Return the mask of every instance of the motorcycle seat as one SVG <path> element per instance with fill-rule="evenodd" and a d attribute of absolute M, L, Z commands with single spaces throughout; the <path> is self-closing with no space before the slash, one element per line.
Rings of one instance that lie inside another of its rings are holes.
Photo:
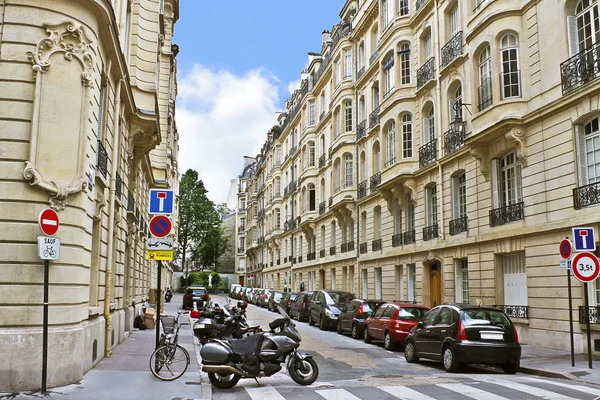
<path fill-rule="evenodd" d="M 272 330 L 274 330 L 281 327 L 285 325 L 285 321 L 287 321 L 283 318 L 279 318 L 269 323 L 269 328 Z"/>

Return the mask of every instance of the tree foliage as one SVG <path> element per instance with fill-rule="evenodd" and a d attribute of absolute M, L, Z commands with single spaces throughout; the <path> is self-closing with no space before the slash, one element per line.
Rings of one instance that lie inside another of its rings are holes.
<path fill-rule="evenodd" d="M 214 266 L 214 272 L 218 271 L 218 260 L 223 254 L 229 250 L 230 245 L 228 236 L 224 233 L 224 228 L 220 225 L 209 227 L 204 238 L 201 242 L 198 242 L 193 251 L 193 256 L 195 260 L 199 261 L 201 265 L 207 266 Z"/>

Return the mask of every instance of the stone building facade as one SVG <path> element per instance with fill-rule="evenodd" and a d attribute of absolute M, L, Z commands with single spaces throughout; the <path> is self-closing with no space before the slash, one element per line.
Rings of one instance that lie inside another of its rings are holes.
<path fill-rule="evenodd" d="M 3 356 L 0 362 L 0 391 L 8 392 L 39 388 L 41 383 L 43 263 L 37 255 L 38 215 L 44 208 L 51 207 L 58 211 L 61 225 L 57 235 L 61 240 L 60 260 L 50 263 L 49 292 L 49 347 L 48 388 L 74 383 L 126 338 L 133 328 L 133 320 L 157 284 L 157 263 L 145 260 L 145 243 L 148 236 L 148 193 L 150 188 L 178 188 L 177 156 L 178 142 L 175 115 L 177 46 L 172 43 L 173 28 L 179 13 L 178 0 L 57 0 L 50 2 L 16 0 L 0 4 L 0 212 L 3 216 L 0 225 L 0 344 Z M 171 286 L 172 266 L 164 262 L 161 287 Z"/>
<path fill-rule="evenodd" d="M 245 228 L 247 272 L 257 274 L 259 285 L 283 290 L 289 280 L 292 290 L 329 288 L 352 291 L 360 297 L 419 302 L 431 306 L 445 302 L 465 302 L 501 307 L 515 320 L 522 343 L 564 349 L 569 347 L 568 291 L 566 273 L 559 269 L 558 243 L 577 225 L 599 228 L 598 145 L 600 141 L 600 74 L 594 63 L 600 26 L 596 26 L 597 1 L 435 0 L 348 0 L 339 14 L 341 22 L 323 34 L 321 51 L 309 54 L 309 66 L 302 74 L 302 86 L 288 99 L 286 112 L 280 116 L 281 132 L 269 133 L 247 186 L 248 205 Z M 600 339 L 600 281 L 588 285 L 591 308 L 583 308 L 583 284 L 573 279 L 576 352 L 586 352 L 584 320 L 591 320 L 593 340 Z"/>

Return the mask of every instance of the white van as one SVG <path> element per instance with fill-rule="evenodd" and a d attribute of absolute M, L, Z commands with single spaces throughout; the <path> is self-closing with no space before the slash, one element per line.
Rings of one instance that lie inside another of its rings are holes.
<path fill-rule="evenodd" d="M 231 284 L 230 288 L 229 295 L 230 298 L 234 298 L 233 296 L 240 287 L 241 289 L 241 285 L 239 284 Z"/>

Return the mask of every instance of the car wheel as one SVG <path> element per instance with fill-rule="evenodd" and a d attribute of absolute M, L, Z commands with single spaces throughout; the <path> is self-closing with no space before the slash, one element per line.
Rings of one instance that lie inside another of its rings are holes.
<path fill-rule="evenodd" d="M 326 330 L 325 319 L 326 318 L 322 315 L 320 316 L 319 325 L 319 329 L 322 330 Z"/>
<path fill-rule="evenodd" d="M 516 374 L 518 371 L 520 367 L 520 363 L 519 362 L 515 363 L 511 363 L 509 362 L 505 364 L 504 364 L 501 366 L 503 370 L 506 374 Z"/>
<path fill-rule="evenodd" d="M 364 337 L 363 335 L 364 342 L 368 344 L 371 343 L 372 339 L 369 334 L 368 332 L 368 328 L 365 324 L 364 333 Z"/>
<path fill-rule="evenodd" d="M 414 344 L 412 341 L 408 341 L 405 343 L 404 356 L 405 358 L 408 363 L 415 363 L 419 361 L 419 357 L 416 356 L 416 349 Z"/>
<path fill-rule="evenodd" d="M 353 324 L 352 327 L 352 332 L 351 334 L 353 339 L 359 339 L 360 337 L 360 335 L 357 324 Z"/>
<path fill-rule="evenodd" d="M 314 326 L 315 323 L 314 322 L 312 318 L 312 314 L 309 314 L 308 320 L 309 326 Z"/>
<path fill-rule="evenodd" d="M 453 352 L 452 348 L 448 345 L 444 347 L 442 352 L 442 356 L 444 368 L 447 372 L 453 373 L 458 371 L 460 369 L 460 365 L 454 351 Z"/>
<path fill-rule="evenodd" d="M 337 333 L 339 334 L 343 334 L 343 330 L 342 329 L 341 324 L 338 320 L 337 329 Z"/>
<path fill-rule="evenodd" d="M 391 336 L 389 332 L 386 332 L 384 338 L 384 346 L 386 350 L 393 351 L 395 348 L 396 347 L 394 342 L 392 340 Z"/>

